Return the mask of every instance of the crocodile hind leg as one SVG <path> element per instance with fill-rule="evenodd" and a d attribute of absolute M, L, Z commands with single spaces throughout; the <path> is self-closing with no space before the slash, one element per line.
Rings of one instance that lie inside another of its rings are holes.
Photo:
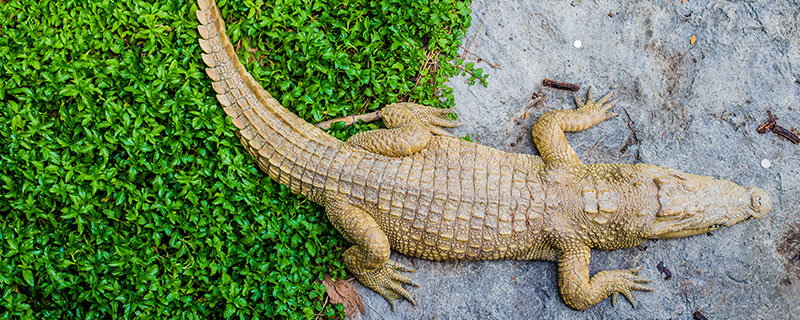
<path fill-rule="evenodd" d="M 352 145 L 377 153 L 388 156 L 399 157 L 410 155 L 419 151 L 427 146 L 434 134 L 438 135 L 453 136 L 442 127 L 455 127 L 461 124 L 456 121 L 451 120 L 446 116 L 453 110 L 435 108 L 413 103 L 396 103 L 387 106 L 380 111 L 381 116 L 387 128 L 359 133 L 351 137 L 347 142 Z"/>
<path fill-rule="evenodd" d="M 408 276 L 399 272 L 413 272 L 413 269 L 390 259 L 391 251 L 389 241 L 374 219 L 366 212 L 341 200 L 333 200 L 326 203 L 326 212 L 329 219 L 338 231 L 353 245 L 343 253 L 343 259 L 346 269 L 356 277 L 361 284 L 377 292 L 391 304 L 393 311 L 395 307 L 395 299 L 401 297 L 415 304 L 409 293 L 401 284 L 416 286 Z"/>
<path fill-rule="evenodd" d="M 566 241 L 567 245 L 561 245 L 561 252 L 558 264 L 558 285 L 563 299 L 568 306 L 578 310 L 585 310 L 611 295 L 613 304 L 616 305 L 617 298 L 620 293 L 627 298 L 635 309 L 636 303 L 633 297 L 632 291 L 652 291 L 653 289 L 646 285 L 650 280 L 638 275 L 640 268 L 610 270 L 598 272 L 593 276 L 589 277 L 590 247 L 577 242 Z"/>
<path fill-rule="evenodd" d="M 578 108 L 574 110 L 559 110 L 547 112 L 538 118 L 532 127 L 532 135 L 535 143 L 546 165 L 551 166 L 563 164 L 575 166 L 582 164 L 576 153 L 568 144 L 564 132 L 572 132 L 585 130 L 605 120 L 618 115 L 608 110 L 616 103 L 607 101 L 611 98 L 612 93 L 610 92 L 596 102 L 592 96 L 592 88 L 590 87 L 587 94 L 585 103 L 576 96 L 575 100 Z"/>

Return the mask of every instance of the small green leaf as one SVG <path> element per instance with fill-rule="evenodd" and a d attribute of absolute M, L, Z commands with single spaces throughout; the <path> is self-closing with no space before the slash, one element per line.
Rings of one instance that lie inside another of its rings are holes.
<path fill-rule="evenodd" d="M 312 242 L 308 241 L 310 242 L 305 242 L 305 246 L 310 256 L 315 256 L 316 254 L 316 250 L 315 246 Z"/>
<path fill-rule="evenodd" d="M 23 277 L 26 283 L 31 286 L 34 286 L 34 280 L 32 272 L 29 270 L 23 270 Z"/>

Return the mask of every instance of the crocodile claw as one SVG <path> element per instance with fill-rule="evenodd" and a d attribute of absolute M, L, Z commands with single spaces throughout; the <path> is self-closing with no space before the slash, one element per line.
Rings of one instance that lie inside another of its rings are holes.
<path fill-rule="evenodd" d="M 453 108 L 448 108 L 444 109 L 431 107 L 422 105 L 413 105 L 413 112 L 422 124 L 434 134 L 445 136 L 453 136 L 452 134 L 442 128 L 454 128 L 463 125 L 461 122 L 453 120 L 448 117 L 449 114 L 453 113 Z"/>
<path fill-rule="evenodd" d="M 653 281 L 637 274 L 643 267 L 638 267 L 629 269 L 618 270 L 620 273 L 617 282 L 616 290 L 611 294 L 612 306 L 616 307 L 619 294 L 622 294 L 631 304 L 633 308 L 636 308 L 637 304 L 631 291 L 653 291 L 653 289 L 645 284 Z"/>
<path fill-rule="evenodd" d="M 616 101 L 608 101 L 613 97 L 613 92 L 609 92 L 600 99 L 595 101 L 592 93 L 593 89 L 590 85 L 585 101 L 576 95 L 575 98 L 575 102 L 578 107 L 578 111 L 593 114 L 599 112 L 603 114 L 603 119 L 607 120 L 615 117 L 619 114 L 609 111 L 616 103 Z"/>
<path fill-rule="evenodd" d="M 407 300 L 413 305 L 417 305 L 411 296 L 410 292 L 403 287 L 404 284 L 416 287 L 420 286 L 413 282 L 409 276 L 399 272 L 414 272 L 414 269 L 396 261 L 389 260 L 384 266 L 371 273 L 364 274 L 356 276 L 361 283 L 367 287 L 374 290 L 390 303 L 393 312 L 396 308 L 396 299 L 401 298 Z"/>
<path fill-rule="evenodd" d="M 445 136 L 454 136 L 448 132 L 443 128 L 451 128 L 461 126 L 461 122 L 451 119 L 450 114 L 454 113 L 453 108 L 437 108 L 410 102 L 402 102 L 388 105 L 380 111 L 385 124 L 387 128 L 393 128 L 413 126 L 417 128 L 421 127 L 433 134 Z"/>

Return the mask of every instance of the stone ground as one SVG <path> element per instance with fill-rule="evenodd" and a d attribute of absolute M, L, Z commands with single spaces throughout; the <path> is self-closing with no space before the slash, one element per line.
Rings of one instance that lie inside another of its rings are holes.
<path fill-rule="evenodd" d="M 399 301 L 396 313 L 378 294 L 358 285 L 368 307 L 365 319 L 524 319 L 535 318 L 572 319 L 632 318 L 639 319 L 691 319 L 693 311 L 700 311 L 710 319 L 800 319 L 800 147 L 771 134 L 757 135 L 756 128 L 771 111 L 782 126 L 800 128 L 800 1 L 625 1 L 549 1 L 473 0 L 473 24 L 464 40 L 470 51 L 485 60 L 478 63 L 490 74 L 488 87 L 467 85 L 464 78 L 454 78 L 450 84 L 455 90 L 458 112 L 465 125 L 454 132 L 461 136 L 469 133 L 474 141 L 508 151 L 536 153 L 528 133 L 535 117 L 549 110 L 574 107 L 572 93 L 541 87 L 543 77 L 595 86 L 598 96 L 612 89 L 619 103 L 614 109 L 621 115 L 586 131 L 566 136 L 584 162 L 650 163 L 764 188 L 773 199 L 773 211 L 763 219 L 750 221 L 706 235 L 674 240 L 649 241 L 633 249 L 593 253 L 591 272 L 640 265 L 656 291 L 634 293 L 639 305 L 635 310 L 626 302 L 613 307 L 608 299 L 584 312 L 573 311 L 563 303 L 556 288 L 556 264 L 536 261 L 431 262 L 394 254 L 394 258 L 418 268 L 412 276 L 422 287 L 411 290 L 418 306 Z M 525 109 L 533 92 L 549 95 L 545 103 Z M 666 281 L 655 267 L 660 261 L 672 271 L 672 278 Z M 761 166 L 763 158 L 771 162 L 769 169 Z M 690 36 L 696 35 L 696 42 L 691 46 Z M 583 42 L 580 48 L 573 46 L 576 40 Z"/>

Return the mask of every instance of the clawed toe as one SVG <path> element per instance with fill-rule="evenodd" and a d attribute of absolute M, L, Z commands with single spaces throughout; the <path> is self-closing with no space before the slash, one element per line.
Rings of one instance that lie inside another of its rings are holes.
<path fill-rule="evenodd" d="M 616 116 L 617 114 L 608 111 L 616 104 L 616 101 L 608 101 L 613 97 L 613 93 L 614 92 L 610 91 L 596 102 L 593 97 L 593 87 L 590 86 L 587 92 L 585 101 L 578 96 L 575 96 L 575 102 L 578 107 L 578 109 L 587 112 L 594 112 L 598 111 L 602 112 L 606 114 L 606 119 Z"/>
<path fill-rule="evenodd" d="M 452 128 L 464 125 L 460 122 L 449 118 L 447 115 L 453 113 L 453 108 L 444 109 L 422 106 L 424 108 L 418 111 L 417 115 L 420 119 L 433 134 L 447 136 L 454 136 L 442 128 Z"/>
<path fill-rule="evenodd" d="M 387 285 L 390 290 L 401 297 L 408 301 L 413 305 L 417 305 L 416 304 L 409 291 L 408 291 L 399 284 L 395 282 L 389 282 Z"/>
<path fill-rule="evenodd" d="M 613 93 L 611 90 L 610 92 L 609 92 L 599 100 L 597 102 L 600 104 L 604 104 L 612 97 Z"/>
<path fill-rule="evenodd" d="M 602 110 L 606 112 L 616 105 L 616 101 L 614 101 L 607 103 L 603 103 L 602 106 L 603 106 Z"/>
<path fill-rule="evenodd" d="M 447 108 L 431 108 L 435 110 L 436 110 L 438 115 L 443 116 L 447 116 L 447 115 L 455 112 L 454 108 L 453 107 L 449 107 Z"/>
<path fill-rule="evenodd" d="M 407 273 L 415 272 L 415 268 L 407 266 L 405 264 L 392 260 L 387 261 L 387 266 L 397 271 L 404 272 L 409 272 Z"/>
<path fill-rule="evenodd" d="M 461 122 L 451 119 L 450 114 L 454 113 L 454 108 L 438 108 L 412 103 L 399 103 L 388 106 L 383 111 L 384 117 L 384 121 L 395 122 L 395 128 L 399 124 L 408 125 L 415 122 L 421 125 L 435 135 L 454 136 L 443 128 L 454 128 L 462 125 Z M 393 126 L 387 123 L 387 127 Z M 394 120 L 389 120 L 390 117 Z"/>
<path fill-rule="evenodd" d="M 619 294 L 622 294 L 631 304 L 636 309 L 637 303 L 633 295 L 633 291 L 653 291 L 653 289 L 645 284 L 653 281 L 637 274 L 642 270 L 641 266 L 637 267 L 620 271 L 624 272 L 616 290 L 616 291 L 611 294 L 612 305 L 616 307 Z"/>
<path fill-rule="evenodd" d="M 462 124 L 461 122 L 449 119 L 450 118 L 442 117 L 436 117 L 438 118 L 433 118 L 431 119 L 429 124 L 441 127 L 446 127 L 451 128 L 461 126 Z"/>
<path fill-rule="evenodd" d="M 621 293 L 631 304 L 634 309 L 636 308 L 637 304 L 637 303 L 632 294 L 630 291 L 624 291 L 620 292 L 614 292 L 612 295 L 612 307 L 616 307 L 617 305 L 618 298 L 620 294 Z"/>
<path fill-rule="evenodd" d="M 418 285 L 412 281 L 411 277 L 399 272 L 414 272 L 414 269 L 399 262 L 389 260 L 383 267 L 373 272 L 359 275 L 355 274 L 361 283 L 375 291 L 389 302 L 394 312 L 396 305 L 396 300 L 399 298 L 409 301 L 412 305 L 416 304 L 409 291 L 402 286 L 405 285 L 410 285 L 418 288 Z"/>
<path fill-rule="evenodd" d="M 391 276 L 392 280 L 393 280 L 400 283 L 410 285 L 415 287 L 419 287 L 419 285 L 413 282 L 413 280 L 408 276 L 403 274 L 397 273 L 392 273 Z"/>
<path fill-rule="evenodd" d="M 625 297 L 631 304 L 634 309 L 637 307 L 637 303 L 632 294 L 630 291 L 622 291 L 621 294 L 623 294 Z"/>

